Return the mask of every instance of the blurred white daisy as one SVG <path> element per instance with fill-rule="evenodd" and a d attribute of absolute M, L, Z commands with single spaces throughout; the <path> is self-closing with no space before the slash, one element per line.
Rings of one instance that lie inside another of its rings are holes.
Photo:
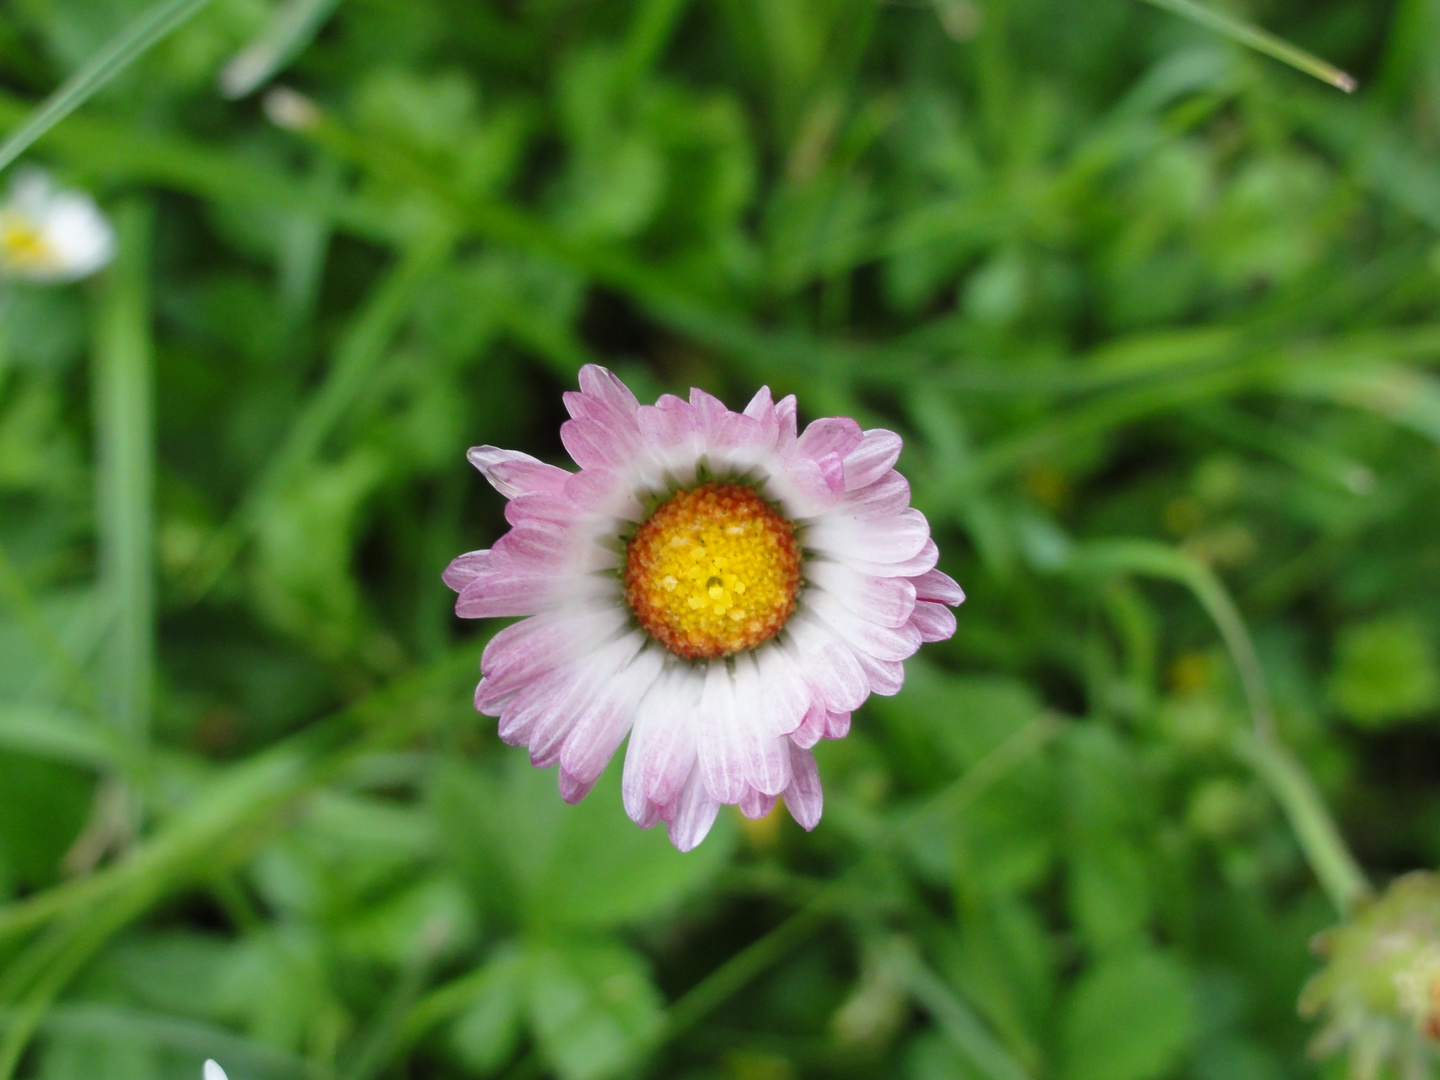
<path fill-rule="evenodd" d="M 207 1059 L 204 1063 L 202 1080 L 227 1080 L 226 1073 L 218 1063 L 212 1059 Z"/>
<path fill-rule="evenodd" d="M 560 792 L 572 803 L 586 795 L 628 733 L 623 785 L 626 810 L 642 828 L 665 822 L 674 846 L 689 851 L 705 837 L 721 804 L 737 804 L 750 819 L 766 816 L 779 799 L 806 830 L 821 817 L 822 792 L 812 748 L 821 738 L 841 738 L 868 694 L 895 694 L 904 680 L 903 662 L 925 642 L 950 638 L 963 592 L 936 567 L 938 553 L 924 515 L 909 506 L 910 486 L 894 468 L 902 446 L 898 435 L 844 418 L 818 419 L 799 434 L 793 396 L 776 403 L 766 387 L 738 414 L 704 391 L 643 406 L 611 372 L 592 364 L 580 371 L 580 392 L 564 395 L 571 416 L 560 437 L 581 470 L 571 473 L 517 452 L 486 446 L 470 450 L 469 458 L 507 499 L 511 530 L 490 549 L 462 555 L 445 571 L 462 617 L 529 616 L 496 634 L 484 652 L 476 708 L 500 718 L 500 738 L 528 748 L 537 767 L 559 766 Z"/>
<path fill-rule="evenodd" d="M 91 275 L 109 263 L 117 246 L 113 227 L 88 194 L 79 191 L 58 189 L 45 171 L 33 168 L 18 172 L 0 209 L 0 274 L 37 282 L 54 283 L 72 281 Z"/>

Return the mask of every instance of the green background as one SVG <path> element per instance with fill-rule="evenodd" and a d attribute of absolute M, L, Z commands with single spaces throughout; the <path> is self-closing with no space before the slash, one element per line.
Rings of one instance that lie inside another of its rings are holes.
<path fill-rule="evenodd" d="M 1433 0 L 1251 0 L 1226 7 L 1353 71 L 1362 88 L 1351 98 L 1177 17 L 1128 0 L 292 0 L 216 0 L 125 71 L 26 155 L 94 193 L 118 223 L 120 259 L 94 280 L 63 288 L 5 285 L 0 396 L 0 1077 L 191 1078 L 211 1055 L 237 1080 L 479 1077 L 980 1080 L 1262 1080 L 1344 1074 L 1309 1060 L 1295 999 L 1317 965 L 1306 944 L 1362 886 L 1326 827 L 1325 805 L 1373 883 L 1440 860 L 1440 457 L 1440 5 Z M 762 384 L 799 397 L 802 421 L 839 413 L 904 433 L 902 464 L 951 572 L 969 592 L 954 640 L 923 648 L 898 698 L 871 699 L 847 739 L 818 748 L 827 806 L 817 831 L 726 813 L 688 857 L 623 818 L 616 773 L 575 809 L 469 706 L 486 625 L 461 624 L 438 574 L 450 559 L 501 534 L 503 502 L 463 460 L 466 446 L 490 442 L 559 462 L 560 395 L 592 359 L 616 369 L 644 399 L 701 385 L 737 408 Z M 0 11 L 0 125 L 8 128 L 146 9 L 141 0 L 13 0 Z M 244 48 L 307 100 L 217 93 L 217 74 Z"/>

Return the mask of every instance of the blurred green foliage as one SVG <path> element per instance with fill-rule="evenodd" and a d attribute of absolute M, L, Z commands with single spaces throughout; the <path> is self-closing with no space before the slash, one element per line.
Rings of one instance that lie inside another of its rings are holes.
<path fill-rule="evenodd" d="M 1126 0 L 350 0 L 215 0 L 40 141 L 32 156 L 97 193 L 121 223 L 122 259 L 96 281 L 58 291 L 5 285 L 0 364 L 0 1075 L 105 1080 L 190 1077 L 213 1055 L 233 1078 L 529 1077 L 748 1080 L 883 1076 L 915 1080 L 1266 1080 L 1344 1073 L 1309 1061 L 1295 1001 L 1314 965 L 1305 945 L 1356 889 L 1294 751 L 1375 880 L 1440 861 L 1440 610 L 1440 328 L 1440 9 L 1433 0 L 1254 0 L 1245 14 L 1360 76 L 1354 101 L 1176 18 Z M 804 419 L 841 412 L 906 434 L 903 467 L 968 600 L 954 641 L 926 647 L 900 696 L 867 705 L 848 739 L 820 748 L 828 805 L 819 830 L 729 817 L 688 857 L 624 820 L 614 772 L 576 809 L 469 707 L 484 628 L 458 624 L 439 570 L 504 529 L 501 501 L 463 462 L 467 445 L 492 442 L 559 461 L 560 394 L 587 360 L 608 363 L 645 397 L 702 385 L 737 405 L 761 383 L 799 395 Z M 9 127 L 148 7 L 144 0 L 16 0 L 0 12 L 0 124 Z"/>

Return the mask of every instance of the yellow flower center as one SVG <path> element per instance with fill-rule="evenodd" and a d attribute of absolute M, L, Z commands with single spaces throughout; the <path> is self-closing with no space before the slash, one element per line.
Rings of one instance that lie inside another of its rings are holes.
<path fill-rule="evenodd" d="M 751 649 L 778 634 L 794 608 L 800 580 L 800 551 L 792 526 L 750 487 L 725 483 L 709 483 L 675 494 L 642 525 L 628 545 L 624 578 L 626 598 L 643 628 L 674 653 L 688 659 L 716 658 Z"/>
<path fill-rule="evenodd" d="M 0 263 L 24 271 L 47 271 L 55 269 L 57 261 L 54 251 L 46 241 L 41 230 L 25 217 L 12 211 L 0 211 Z"/>

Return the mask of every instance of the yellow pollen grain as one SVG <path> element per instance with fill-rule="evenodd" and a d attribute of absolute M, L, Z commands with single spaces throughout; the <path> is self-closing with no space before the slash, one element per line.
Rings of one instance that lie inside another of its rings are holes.
<path fill-rule="evenodd" d="M 739 484 L 709 483 L 678 493 L 658 509 L 638 530 L 628 546 L 624 581 L 626 599 L 643 628 L 675 654 L 689 659 L 716 658 L 753 648 L 779 633 L 794 608 L 800 580 L 800 552 L 793 527 L 752 489 Z"/>

